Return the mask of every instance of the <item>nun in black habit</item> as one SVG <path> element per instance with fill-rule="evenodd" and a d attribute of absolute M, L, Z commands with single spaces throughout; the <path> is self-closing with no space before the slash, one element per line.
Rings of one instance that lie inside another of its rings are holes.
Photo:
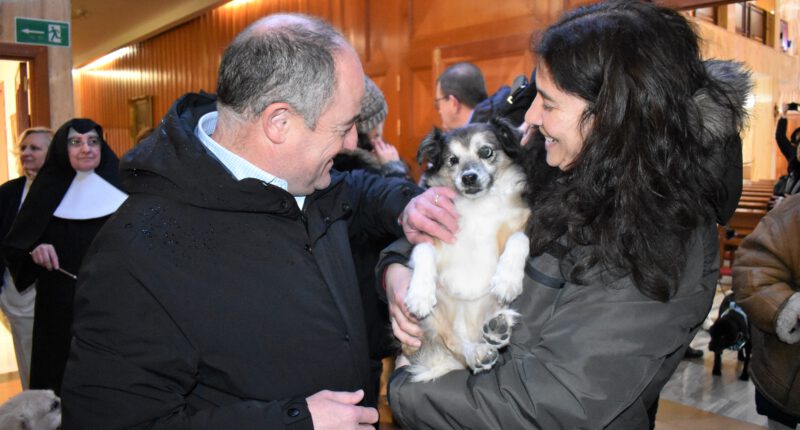
<path fill-rule="evenodd" d="M 59 394 L 70 347 L 74 297 L 76 278 L 83 258 L 92 240 L 110 215 L 114 213 L 128 196 L 119 189 L 118 174 L 118 159 L 104 140 L 102 127 L 89 119 L 72 119 L 64 124 L 55 134 L 47 158 L 29 192 L 3 245 L 3 253 L 16 286 L 20 288 L 36 282 L 37 294 L 34 312 L 34 323 L 30 378 L 30 389 L 51 389 Z"/>

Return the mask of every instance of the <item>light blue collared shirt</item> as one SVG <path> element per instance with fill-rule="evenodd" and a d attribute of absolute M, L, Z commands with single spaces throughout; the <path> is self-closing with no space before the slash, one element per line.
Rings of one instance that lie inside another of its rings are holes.
<path fill-rule="evenodd" d="M 246 178 L 253 178 L 288 191 L 288 185 L 287 181 L 277 177 L 257 167 L 243 158 L 235 154 L 222 146 L 210 137 L 216 129 L 218 115 L 218 111 L 212 111 L 202 116 L 199 120 L 195 130 L 195 134 L 209 152 L 230 172 L 232 176 L 238 180 L 242 180 Z M 305 196 L 294 196 L 298 206 L 302 209 L 304 202 Z"/>

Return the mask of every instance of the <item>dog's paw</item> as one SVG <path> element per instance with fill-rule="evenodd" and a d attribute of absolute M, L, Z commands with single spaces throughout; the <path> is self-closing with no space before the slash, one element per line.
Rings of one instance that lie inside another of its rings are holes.
<path fill-rule="evenodd" d="M 499 311 L 482 326 L 483 339 L 489 344 L 497 348 L 505 347 L 509 344 L 511 333 L 511 328 L 515 323 L 519 314 L 508 309 L 504 309 Z"/>
<path fill-rule="evenodd" d="M 408 310 L 414 315 L 419 318 L 425 318 L 430 314 L 437 303 L 435 282 L 424 280 L 420 277 L 412 277 L 408 293 L 405 298 L 405 304 Z"/>
<path fill-rule="evenodd" d="M 521 294 L 524 276 L 509 276 L 509 272 L 498 271 L 492 278 L 490 283 L 491 291 L 500 303 L 506 304 L 511 302 Z"/>
<path fill-rule="evenodd" d="M 498 349 L 493 346 L 488 344 L 480 344 L 475 347 L 474 354 L 469 364 L 473 373 L 477 373 L 491 369 L 497 361 L 499 357 Z"/>
<path fill-rule="evenodd" d="M 406 307 L 413 315 L 419 318 L 425 318 L 431 313 L 437 302 L 435 294 L 431 295 L 423 296 L 408 295 L 405 300 Z"/>

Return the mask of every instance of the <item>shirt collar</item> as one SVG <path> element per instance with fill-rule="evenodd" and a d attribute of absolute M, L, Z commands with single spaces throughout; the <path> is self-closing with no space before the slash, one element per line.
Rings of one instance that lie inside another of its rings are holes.
<path fill-rule="evenodd" d="M 212 111 L 202 116 L 199 121 L 195 129 L 195 134 L 204 146 L 217 161 L 225 167 L 233 177 L 240 181 L 247 178 L 253 178 L 261 181 L 266 184 L 270 184 L 278 187 L 284 190 L 288 191 L 288 184 L 286 180 L 277 177 L 263 170 L 241 157 L 235 154 L 219 144 L 210 137 L 216 129 L 218 115 L 218 111 Z M 294 196 L 298 205 L 302 210 L 305 196 Z"/>

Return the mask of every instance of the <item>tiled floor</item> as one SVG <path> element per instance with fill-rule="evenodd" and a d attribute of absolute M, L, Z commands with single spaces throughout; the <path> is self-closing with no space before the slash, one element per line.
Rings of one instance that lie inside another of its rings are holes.
<path fill-rule="evenodd" d="M 738 379 L 743 365 L 738 361 L 736 351 L 724 351 L 722 357 L 722 376 L 711 376 L 713 364 L 713 354 L 708 351 L 707 346 L 710 339 L 708 332 L 701 330 L 692 342 L 692 346 L 705 352 L 703 359 L 689 360 L 682 361 L 674 374 L 662 391 L 661 398 L 723 416 L 765 427 L 767 422 L 765 417 L 756 413 L 754 402 L 755 388 L 751 381 L 742 381 Z M 727 282 L 722 285 L 722 291 L 718 290 L 709 318 L 704 325 L 705 330 L 712 324 L 718 313 L 719 304 L 730 288 Z"/>

